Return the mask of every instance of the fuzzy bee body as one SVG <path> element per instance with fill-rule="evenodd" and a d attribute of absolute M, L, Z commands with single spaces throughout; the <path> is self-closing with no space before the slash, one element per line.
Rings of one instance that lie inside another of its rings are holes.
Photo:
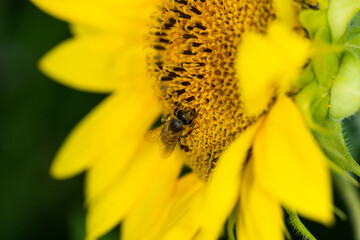
<path fill-rule="evenodd" d="M 153 142 L 159 142 L 160 148 L 160 153 L 163 158 L 168 158 L 173 151 L 176 145 L 179 141 L 180 137 L 185 137 L 191 132 L 191 128 L 194 125 L 193 120 L 196 116 L 193 110 L 178 110 L 179 105 L 174 111 L 173 117 L 169 115 L 164 119 L 164 123 L 160 126 L 149 131 L 145 136 L 146 139 Z M 184 136 L 183 133 L 187 128 L 188 130 Z"/>

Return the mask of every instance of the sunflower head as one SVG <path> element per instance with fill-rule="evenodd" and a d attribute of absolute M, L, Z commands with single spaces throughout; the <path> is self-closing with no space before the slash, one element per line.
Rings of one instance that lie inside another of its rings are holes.
<path fill-rule="evenodd" d="M 244 112 L 234 62 L 236 58 L 238 46 L 245 32 L 265 33 L 269 23 L 276 18 L 272 1 L 268 0 L 254 1 L 213 1 L 177 0 L 167 2 L 160 6 L 153 18 L 149 36 L 149 44 L 152 50 L 148 56 L 149 72 L 155 83 L 155 92 L 165 112 L 172 114 L 177 107 L 187 111 L 193 111 L 197 113 L 190 134 L 180 140 L 180 147 L 186 155 L 186 163 L 203 178 L 207 178 L 224 149 L 242 132 L 256 121 L 262 113 L 249 115 Z"/>
<path fill-rule="evenodd" d="M 74 24 L 75 37 L 61 45 L 44 59 L 42 66 L 65 84 L 86 90 L 111 91 L 112 95 L 79 125 L 61 149 L 52 168 L 53 175 L 60 178 L 68 177 L 87 170 L 86 201 L 89 207 L 87 222 L 87 239 L 98 238 L 122 221 L 122 239 L 217 239 L 228 216 L 233 212 L 233 220 L 229 220 L 229 237 L 236 233 L 238 239 L 284 239 L 283 206 L 289 215 L 295 228 L 309 239 L 313 238 L 297 217 L 297 213 L 316 221 L 329 225 L 334 221 L 329 165 L 345 176 L 344 169 L 360 176 L 360 168 L 347 152 L 339 121 L 359 109 L 359 36 L 359 20 L 349 21 L 360 8 L 359 0 L 307 0 L 176 0 L 167 1 L 139 0 L 133 1 L 33 0 L 45 9 Z M 165 145 L 168 154 L 174 146 L 180 146 L 182 157 L 175 154 L 165 160 L 159 156 L 157 145 L 144 143 L 144 134 L 160 113 L 157 102 L 161 105 L 164 123 L 157 136 Z M 153 99 L 153 89 L 145 87 L 150 81 L 145 75 L 146 69 L 153 82 L 157 99 Z M 194 171 L 185 175 L 180 174 L 184 161 Z M 149 51 L 144 51 L 143 32 L 148 32 L 145 39 Z M 336 51 L 326 51 L 333 48 L 337 43 L 342 46 Z M 157 9 L 150 20 L 147 13 L 154 11 L 157 4 Z"/>

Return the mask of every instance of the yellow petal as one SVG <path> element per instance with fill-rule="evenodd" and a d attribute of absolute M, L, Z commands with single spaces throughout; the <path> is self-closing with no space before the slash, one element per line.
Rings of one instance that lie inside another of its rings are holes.
<path fill-rule="evenodd" d="M 251 159 L 248 165 L 246 166 L 242 184 L 241 183 L 240 204 L 238 216 L 239 216 L 237 228 L 237 233 L 238 239 L 245 240 L 266 240 L 270 239 L 275 240 L 280 240 L 284 239 L 282 232 L 283 223 L 282 220 L 282 211 L 280 206 L 277 202 L 264 192 L 254 182 L 253 164 Z"/>
<path fill-rule="evenodd" d="M 292 100 L 286 97 L 280 97 L 271 110 L 255 140 L 254 147 L 254 173 L 260 185 L 264 187 L 272 196 L 280 201 L 286 207 L 292 209 L 306 217 L 319 221 L 325 224 L 329 224 L 333 221 L 332 210 L 332 197 L 330 176 L 326 158 L 321 151 L 313 137 L 306 126 L 300 112 Z"/>
<path fill-rule="evenodd" d="M 126 240 L 139 239 L 144 239 L 142 240 L 151 239 L 158 240 L 163 232 L 167 230 L 171 226 L 176 223 L 180 216 L 189 209 L 190 202 L 194 196 L 204 184 L 195 174 L 188 174 L 175 182 L 173 178 L 169 180 L 163 180 L 163 184 L 159 184 L 149 191 L 152 193 L 142 199 L 142 200 L 126 219 L 122 225 L 122 239 Z M 175 165 L 173 163 L 169 162 L 171 165 Z M 161 185 L 165 185 L 166 183 L 167 187 Z M 163 188 L 159 188 L 160 185 Z"/>
<path fill-rule="evenodd" d="M 200 222 L 202 223 L 201 230 L 199 234 L 199 239 L 209 240 L 213 239 L 217 239 L 226 220 L 234 207 L 235 203 L 238 198 L 240 183 L 240 175 L 242 167 L 257 131 L 260 125 L 261 121 L 258 121 L 256 124 L 250 127 L 244 132 L 230 146 L 224 153 L 219 160 L 219 162 L 214 170 L 213 178 L 209 180 L 204 199 L 199 208 L 202 212 Z"/>
<path fill-rule="evenodd" d="M 238 55 L 235 63 L 243 100 L 244 102 L 246 111 L 250 114 L 258 115 L 267 108 L 268 103 L 275 93 L 282 93 L 288 91 L 293 85 L 299 73 L 307 59 L 309 51 L 309 42 L 299 36 L 285 25 L 278 23 L 274 23 L 269 27 L 267 35 L 262 35 L 254 33 L 249 33 L 245 35 L 239 47 Z"/>
<path fill-rule="evenodd" d="M 294 3 L 293 1 L 285 0 L 274 0 L 274 6 L 276 14 L 277 19 L 289 26 L 291 28 L 295 27 L 297 25 L 297 21 L 296 11 L 295 13 L 296 8 L 294 7 Z"/>
<path fill-rule="evenodd" d="M 144 126 L 144 124 L 148 124 L 155 120 L 155 117 L 159 112 L 156 101 L 153 97 L 151 89 L 144 91 L 139 90 L 135 92 L 132 90 L 125 91 L 121 94 L 115 94 L 111 96 L 95 109 L 83 120 L 79 124 L 72 132 L 59 151 L 51 168 L 51 174 L 57 178 L 65 178 L 73 176 L 91 166 L 95 161 L 107 156 L 106 155 L 111 149 L 116 148 L 123 148 L 120 144 L 126 141 L 126 134 L 130 131 L 134 131 L 140 134 L 136 128 L 144 129 L 150 125 Z M 133 125 L 138 122 L 139 126 Z"/>
<path fill-rule="evenodd" d="M 151 14 L 155 9 L 158 0 L 131 0 L 133 1 L 96 0 L 32 0 L 33 3 L 46 12 L 56 17 L 69 22 L 82 24 L 98 28 L 120 31 L 129 31 L 132 27 L 132 32 L 142 35 L 147 28 L 146 24 Z"/>
<path fill-rule="evenodd" d="M 76 37 L 66 41 L 57 46 L 43 57 L 40 62 L 40 67 L 42 71 L 57 81 L 65 85 L 81 90 L 97 92 L 108 92 L 127 84 L 140 76 L 146 77 L 146 68 L 145 55 L 143 46 L 138 39 L 131 39 L 123 40 L 117 35 L 101 35 L 90 37 Z M 128 43 L 133 40 L 132 44 Z"/>
<path fill-rule="evenodd" d="M 182 163 L 173 159 L 163 159 L 159 156 L 157 144 L 145 144 L 132 159 L 132 163 L 124 175 L 117 181 L 113 187 L 96 202 L 90 205 L 87 220 L 87 235 L 96 238 L 104 234 L 126 217 L 133 208 L 138 207 L 143 207 L 139 203 L 148 203 L 141 199 L 157 198 L 166 197 L 174 183 L 174 181 L 178 175 L 181 168 Z M 156 204 L 152 207 L 157 207 Z"/>
<path fill-rule="evenodd" d="M 118 111 L 127 120 L 119 121 L 118 124 L 123 124 L 123 128 L 116 132 L 119 136 L 114 146 L 104 153 L 104 156 L 92 166 L 88 172 L 86 184 L 86 200 L 88 203 L 92 201 L 103 194 L 113 182 L 115 182 L 124 172 L 131 163 L 130 161 L 141 146 L 144 139 L 144 135 L 157 117 L 159 116 L 160 112 L 154 99 L 153 99 L 148 94 L 148 98 L 143 98 L 146 96 L 135 96 L 136 99 L 127 98 L 126 102 L 133 104 L 130 109 L 128 103 L 123 110 L 120 105 L 115 111 Z"/>
<path fill-rule="evenodd" d="M 198 207 L 203 203 L 204 196 L 204 192 L 205 188 L 204 187 L 199 190 L 186 207 L 185 212 L 180 218 L 178 218 L 174 225 L 173 225 L 164 233 L 158 237 L 158 239 L 165 240 L 171 239 L 172 240 L 195 240 L 198 235 L 200 231 L 201 223 L 199 220 L 199 211 Z"/>
<path fill-rule="evenodd" d="M 194 199 L 203 189 L 206 185 L 205 181 L 200 180 L 196 174 L 191 173 L 184 176 L 180 179 L 176 188 L 172 199 L 172 203 L 171 210 L 167 218 L 166 223 L 165 221 L 166 226 L 171 226 L 175 224 L 189 209 L 193 205 Z"/>

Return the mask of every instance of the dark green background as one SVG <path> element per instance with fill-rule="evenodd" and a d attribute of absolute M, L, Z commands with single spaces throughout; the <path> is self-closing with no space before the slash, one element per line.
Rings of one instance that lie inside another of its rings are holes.
<path fill-rule="evenodd" d="M 47 78 L 38 71 L 36 65 L 40 57 L 59 42 L 70 37 L 67 24 L 52 18 L 39 10 L 28 1 L 20 0 L 1 0 L 0 5 L 0 107 L 1 111 L 0 130 L 0 239 L 11 240 L 23 239 L 32 240 L 53 239 L 82 239 L 84 234 L 83 183 L 83 175 L 68 180 L 58 181 L 51 179 L 48 172 L 52 160 L 58 148 L 66 136 L 79 120 L 105 97 L 100 95 L 79 92 L 60 85 Z M 309 225 L 318 239 L 350 239 L 350 229 L 348 223 L 340 222 L 335 229 L 328 229 L 316 224 Z M 114 232 L 108 239 L 118 239 Z"/>
<path fill-rule="evenodd" d="M 1 152 L 0 181 L 0 239 L 80 239 L 83 232 L 83 193 L 83 176 L 63 181 L 52 180 L 49 174 L 49 167 L 57 149 L 75 124 L 101 100 L 103 96 L 75 91 L 51 81 L 37 70 L 37 62 L 42 55 L 58 43 L 65 39 L 70 37 L 67 24 L 59 21 L 47 15 L 36 8 L 30 2 L 22 0 L 1 0 L 0 5 L 0 106 L 1 110 L 0 133 Z M 70 226 L 78 226 L 75 234 Z"/>

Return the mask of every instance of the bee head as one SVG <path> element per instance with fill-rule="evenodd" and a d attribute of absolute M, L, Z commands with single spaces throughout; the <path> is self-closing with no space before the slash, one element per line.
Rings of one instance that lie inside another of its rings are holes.
<path fill-rule="evenodd" d="M 169 123 L 169 126 L 168 127 L 170 131 L 174 133 L 179 133 L 177 132 L 183 131 L 184 127 L 182 121 L 176 118 L 172 118 Z"/>

